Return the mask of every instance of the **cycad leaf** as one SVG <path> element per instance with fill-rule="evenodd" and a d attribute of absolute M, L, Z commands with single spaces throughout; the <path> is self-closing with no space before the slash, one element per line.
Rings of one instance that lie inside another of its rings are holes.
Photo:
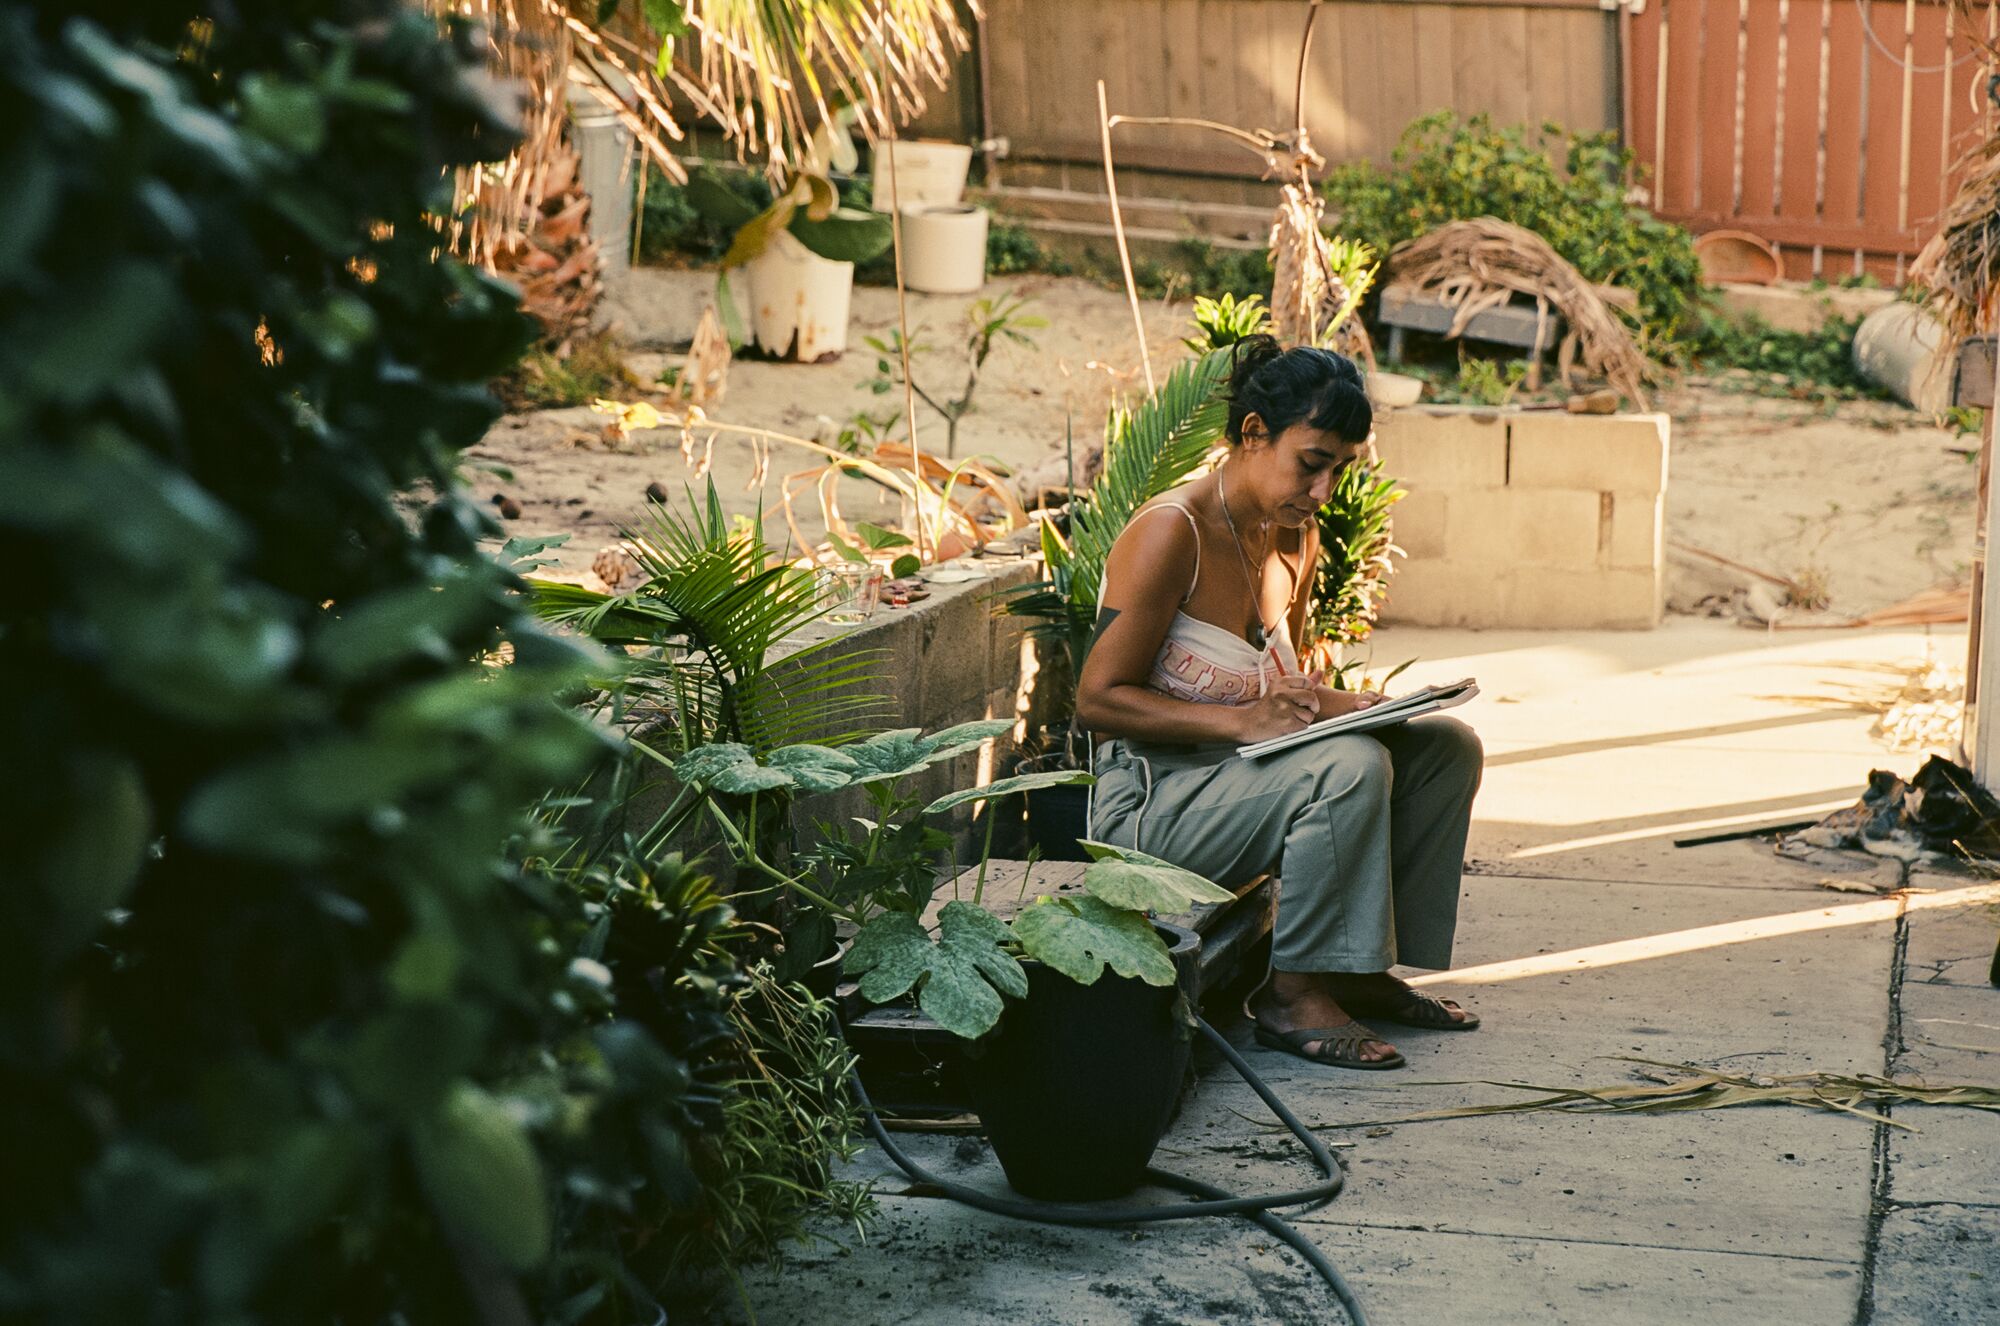
<path fill-rule="evenodd" d="M 1135 977 L 1154 986 L 1170 986 L 1176 981 L 1176 969 L 1164 942 L 1143 914 L 1109 905 L 1097 897 L 1087 895 L 1075 898 L 1043 898 L 1017 916 L 1011 927 L 1025 954 L 1083 985 L 1095 983 L 1107 965 L 1120 976 Z"/>
<path fill-rule="evenodd" d="M 1088 892 L 1114 907 L 1173 915 L 1187 911 L 1197 903 L 1228 903 L 1236 895 L 1199 875 L 1148 854 L 1089 840 L 1080 840 L 1094 861 L 1085 871 L 1082 883 Z"/>
<path fill-rule="evenodd" d="M 991 1031 L 1004 1007 L 1002 995 L 1026 996 L 1027 979 L 1017 960 L 1000 947 L 1012 938 L 1006 926 L 984 910 L 956 900 L 940 910 L 938 939 L 934 942 L 912 914 L 889 912 L 870 922 L 857 936 L 845 964 L 849 973 L 861 973 L 859 988 L 863 997 L 876 1004 L 897 998 L 916 988 L 919 1008 L 942 1028 L 970 1040 Z"/>

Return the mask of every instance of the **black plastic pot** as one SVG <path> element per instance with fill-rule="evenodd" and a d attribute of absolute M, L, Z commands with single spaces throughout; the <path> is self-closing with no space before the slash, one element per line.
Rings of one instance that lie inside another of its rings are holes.
<path fill-rule="evenodd" d="M 1181 927 L 1157 924 L 1177 967 L 1178 985 L 1162 988 L 1107 972 L 1085 987 L 1041 964 L 1028 960 L 1029 995 L 1010 1002 L 995 1032 L 967 1049 L 963 1069 L 972 1100 L 1011 1186 L 1024 1197 L 1052 1201 L 1090 1201 L 1122 1196 L 1137 1186 L 1172 1118 L 1189 1065 L 1200 936 Z"/>
<path fill-rule="evenodd" d="M 1032 789 L 1027 792 L 1027 834 L 1030 845 L 1039 848 L 1041 860 L 1086 861 L 1090 859 L 1088 852 L 1079 845 L 1079 840 L 1089 836 L 1088 813 L 1088 787 L 1079 785 L 1059 785 Z"/>

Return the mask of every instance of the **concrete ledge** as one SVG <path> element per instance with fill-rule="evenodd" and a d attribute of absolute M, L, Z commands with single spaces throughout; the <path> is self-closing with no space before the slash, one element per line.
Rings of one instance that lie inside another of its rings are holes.
<path fill-rule="evenodd" d="M 1775 330 L 1802 333 L 1816 332 L 1826 321 L 1859 319 L 1897 298 L 1894 291 L 1881 289 L 1855 289 L 1832 287 L 1816 290 L 1802 283 L 1782 283 L 1770 286 L 1732 283 L 1712 287 L 1720 310 L 1738 322 L 1759 321 Z"/>
<path fill-rule="evenodd" d="M 1388 472 L 1407 492 L 1394 511 L 1393 537 L 1406 555 L 1390 582 L 1381 617 L 1388 623 L 1475 628 L 1644 629 L 1659 624 L 1663 575 L 1663 499 L 1668 469 L 1670 419 L 1664 415 L 1576 416 L 1538 411 L 1417 409 L 1387 412 L 1377 422 L 1378 446 Z"/>

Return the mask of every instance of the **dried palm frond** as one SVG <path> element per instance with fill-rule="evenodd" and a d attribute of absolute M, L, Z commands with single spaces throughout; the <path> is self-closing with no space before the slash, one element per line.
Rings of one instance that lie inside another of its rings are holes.
<path fill-rule="evenodd" d="M 1329 239 L 1321 228 L 1324 200 L 1310 184 L 1302 165 L 1296 181 L 1283 184 L 1270 231 L 1269 250 L 1274 274 L 1272 299 L 1273 333 L 1286 344 L 1324 345 L 1375 364 L 1372 348 L 1362 322 L 1352 316 L 1372 285 L 1378 266 L 1372 263 L 1373 252 L 1364 245 Z"/>
<path fill-rule="evenodd" d="M 1461 1118 L 1536 1112 L 1591 1114 L 1614 1113 L 1664 1113 L 1758 1105 L 1787 1105 L 1847 1114 L 1911 1131 L 1920 1131 L 1876 1111 L 1898 1105 L 1940 1105 L 2000 1112 L 2000 1087 L 1970 1084 L 1934 1085 L 1869 1075 L 1816 1072 L 1785 1075 L 1737 1075 L 1694 1066 L 1618 1056 L 1626 1061 L 1677 1075 L 1644 1084 L 1623 1084 L 1599 1087 L 1555 1088 L 1517 1082 L 1486 1080 L 1435 1082 L 1403 1085 L 1480 1085 L 1539 1094 L 1533 1099 L 1428 1111 L 1402 1116 L 1316 1125 L 1316 1130 L 1383 1126 Z"/>
<path fill-rule="evenodd" d="M 1388 260 L 1393 280 L 1439 298 L 1457 310 L 1449 335 L 1460 336 L 1475 315 L 1509 301 L 1516 292 L 1531 296 L 1544 314 L 1553 308 L 1569 325 L 1558 359 L 1565 377 L 1580 355 L 1584 369 L 1601 377 L 1644 409 L 1646 398 L 1642 383 L 1652 368 L 1617 315 L 1589 283 L 1540 236 L 1527 229 L 1489 217 L 1451 222 L 1394 248 Z"/>
<path fill-rule="evenodd" d="M 524 310 L 537 319 L 545 342 L 560 347 L 585 326 L 602 292 L 600 254 L 586 226 L 591 202 L 579 178 L 580 159 L 569 132 L 568 101 L 574 46 L 568 15 L 558 0 L 430 0 L 433 12 L 474 20 L 482 26 L 489 46 L 491 72 L 521 89 L 523 138 L 504 161 L 460 168 L 455 178 L 453 247 L 465 258 L 514 281 L 522 290 Z"/>
<path fill-rule="evenodd" d="M 1927 305 L 1943 325 L 1946 340 L 1937 353 L 1941 362 L 1949 362 L 1961 341 L 1992 326 L 1996 291 L 2000 291 L 2000 137 L 1981 142 L 1962 162 L 1964 173 L 1957 192 L 1944 214 L 1938 233 L 1925 245 L 1910 269 L 1910 279 L 1928 290 Z"/>

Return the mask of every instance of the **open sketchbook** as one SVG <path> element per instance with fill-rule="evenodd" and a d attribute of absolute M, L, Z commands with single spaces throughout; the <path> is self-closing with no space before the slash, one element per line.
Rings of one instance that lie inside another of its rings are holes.
<path fill-rule="evenodd" d="M 1480 692 L 1475 680 L 1469 678 L 1449 685 L 1426 687 L 1364 709 L 1322 720 L 1290 733 L 1238 747 L 1237 754 L 1245 759 L 1254 759 L 1333 735 L 1362 732 L 1395 724 L 1465 703 Z"/>

